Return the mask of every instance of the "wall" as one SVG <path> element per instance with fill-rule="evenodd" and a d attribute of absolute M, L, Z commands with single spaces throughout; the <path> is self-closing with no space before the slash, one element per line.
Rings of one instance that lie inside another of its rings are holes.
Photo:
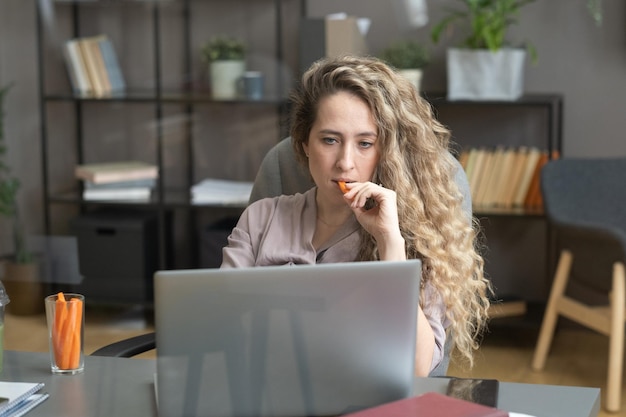
<path fill-rule="evenodd" d="M 622 137 L 625 125 L 624 110 L 626 106 L 626 2 L 618 0 L 604 0 L 604 24 L 597 28 L 585 8 L 586 0 L 538 0 L 524 9 L 520 24 L 513 32 L 517 39 L 530 39 L 538 49 L 539 60 L 536 66 L 528 65 L 526 88 L 527 92 L 551 92 L 562 93 L 565 99 L 564 120 L 564 155 L 569 157 L 582 156 L 626 156 L 626 141 Z M 21 201 L 28 230 L 32 233 L 39 233 L 43 230 L 42 211 L 39 133 L 40 125 L 37 93 L 35 1 L 15 0 L 1 0 L 0 5 L 0 85 L 15 82 L 5 107 L 7 115 L 6 130 L 12 164 L 23 185 Z M 400 24 L 395 9 L 386 2 L 374 0 L 309 0 L 309 16 L 321 16 L 331 12 L 342 11 L 372 19 L 372 26 L 368 38 L 371 52 L 375 54 L 397 37 L 414 37 L 429 42 L 430 26 L 418 29 L 408 29 Z M 445 90 L 445 43 L 434 47 L 434 61 L 424 76 L 424 87 L 428 90 Z M 456 5 L 456 0 L 429 0 L 430 22 L 438 21 L 445 6 Z M 4 219 L 0 219 L 0 254 L 10 251 L 8 225 Z M 58 154 L 57 148 L 48 150 Z"/>
<path fill-rule="evenodd" d="M 569 157 L 584 156 L 626 156 L 626 139 L 623 135 L 626 121 L 622 115 L 626 102 L 626 2 L 618 0 L 603 0 L 604 20 L 602 27 L 597 27 L 586 9 L 586 0 L 539 0 L 524 7 L 518 24 L 512 31 L 512 40 L 522 41 L 527 40 L 534 44 L 538 53 L 537 65 L 527 63 L 526 92 L 551 92 L 564 94 L 564 155 Z M 428 0 L 429 23 L 426 27 L 415 29 L 406 28 L 397 16 L 399 5 L 405 0 L 393 0 L 389 2 L 353 0 L 317 0 L 308 2 L 309 15 L 318 16 L 341 11 L 354 15 L 372 18 L 372 26 L 367 38 L 371 53 L 377 54 L 390 42 L 401 37 L 413 37 L 432 45 L 430 38 L 430 29 L 433 23 L 439 22 L 446 7 L 457 7 L 458 0 Z M 425 91 L 444 91 L 446 86 L 445 63 L 445 47 L 453 45 L 458 36 L 433 45 L 433 64 L 426 69 L 423 82 Z"/>

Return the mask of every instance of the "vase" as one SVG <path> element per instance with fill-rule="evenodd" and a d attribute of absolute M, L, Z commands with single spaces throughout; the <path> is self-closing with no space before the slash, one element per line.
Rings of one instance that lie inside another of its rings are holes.
<path fill-rule="evenodd" d="M 232 100 L 238 98 L 239 87 L 239 82 L 245 71 L 245 61 L 233 60 L 227 60 L 223 61 L 215 61 L 210 64 L 210 75 L 212 98 L 216 100 Z"/>
<path fill-rule="evenodd" d="M 6 307 L 7 312 L 16 315 L 30 315 L 42 313 L 44 310 L 44 303 L 43 284 L 40 279 L 38 263 L 31 263 L 23 264 L 7 261 L 4 265 L 4 275 L 3 282 L 8 296 L 10 300 Z"/>
<path fill-rule="evenodd" d="M 480 50 L 449 48 L 447 52 L 448 100 L 485 100 L 514 101 L 523 95 L 524 66 L 526 51 L 522 49 L 508 48 L 503 48 L 495 52 L 488 50 Z"/>

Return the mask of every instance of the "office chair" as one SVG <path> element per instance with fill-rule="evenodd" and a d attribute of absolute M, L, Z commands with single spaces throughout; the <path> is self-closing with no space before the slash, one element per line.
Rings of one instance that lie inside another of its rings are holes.
<path fill-rule="evenodd" d="M 547 218 L 554 230 L 560 254 L 554 278 L 532 362 L 532 369 L 539 371 L 543 369 L 553 337 L 558 317 L 562 316 L 609 337 L 606 401 L 605 408 L 611 412 L 619 411 L 621 404 L 622 369 L 624 350 L 625 293 L 626 228 L 626 213 L 623 203 L 626 192 L 626 158 L 606 159 L 570 159 L 552 160 L 542 169 L 541 184 Z"/>
<path fill-rule="evenodd" d="M 308 172 L 296 161 L 290 137 L 284 139 L 272 148 L 265 156 L 255 179 L 249 202 L 250 203 L 262 198 L 288 194 L 303 193 L 314 185 Z M 129 357 L 155 348 L 155 341 L 154 332 L 116 342 L 98 349 L 91 355 L 104 356 Z M 451 159 L 457 164 L 457 170 L 455 178 L 463 195 L 463 210 L 466 214 L 469 222 L 472 217 L 472 207 L 468 181 L 464 171 L 456 159 L 450 154 Z M 436 368 L 431 371 L 430 376 L 445 376 L 449 365 L 450 354 L 452 347 L 451 338 L 447 338 L 444 348 L 444 358 Z"/>

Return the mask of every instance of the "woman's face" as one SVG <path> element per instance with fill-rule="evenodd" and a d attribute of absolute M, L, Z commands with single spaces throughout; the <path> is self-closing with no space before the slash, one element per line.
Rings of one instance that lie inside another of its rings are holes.
<path fill-rule="evenodd" d="M 370 110 L 365 102 L 353 94 L 346 92 L 339 92 L 322 98 L 318 104 L 317 118 L 313 124 L 308 139 L 308 143 L 304 144 L 304 149 L 308 157 L 310 171 L 318 189 L 318 197 L 342 202 L 342 194 L 337 181 L 354 182 L 362 182 L 371 181 L 380 157 L 380 152 L 378 140 L 378 130 Z"/>

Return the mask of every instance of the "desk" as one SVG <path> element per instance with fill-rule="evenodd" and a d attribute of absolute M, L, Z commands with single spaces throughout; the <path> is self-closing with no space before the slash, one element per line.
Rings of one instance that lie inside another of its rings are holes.
<path fill-rule="evenodd" d="M 85 356 L 85 372 L 75 376 L 51 375 L 48 353 L 6 351 L 4 355 L 4 367 L 0 379 L 10 381 L 44 382 L 50 398 L 29 413 L 27 417 L 65 417 L 156 416 L 153 381 L 154 374 L 156 370 L 156 361 L 149 359 L 134 359 Z M 502 409 L 530 414 L 539 417 L 596 417 L 600 406 L 600 390 L 596 388 L 571 387 L 501 382 L 499 393 L 499 405 Z M 447 378 L 416 378 L 415 394 L 431 391 L 445 392 Z"/>

